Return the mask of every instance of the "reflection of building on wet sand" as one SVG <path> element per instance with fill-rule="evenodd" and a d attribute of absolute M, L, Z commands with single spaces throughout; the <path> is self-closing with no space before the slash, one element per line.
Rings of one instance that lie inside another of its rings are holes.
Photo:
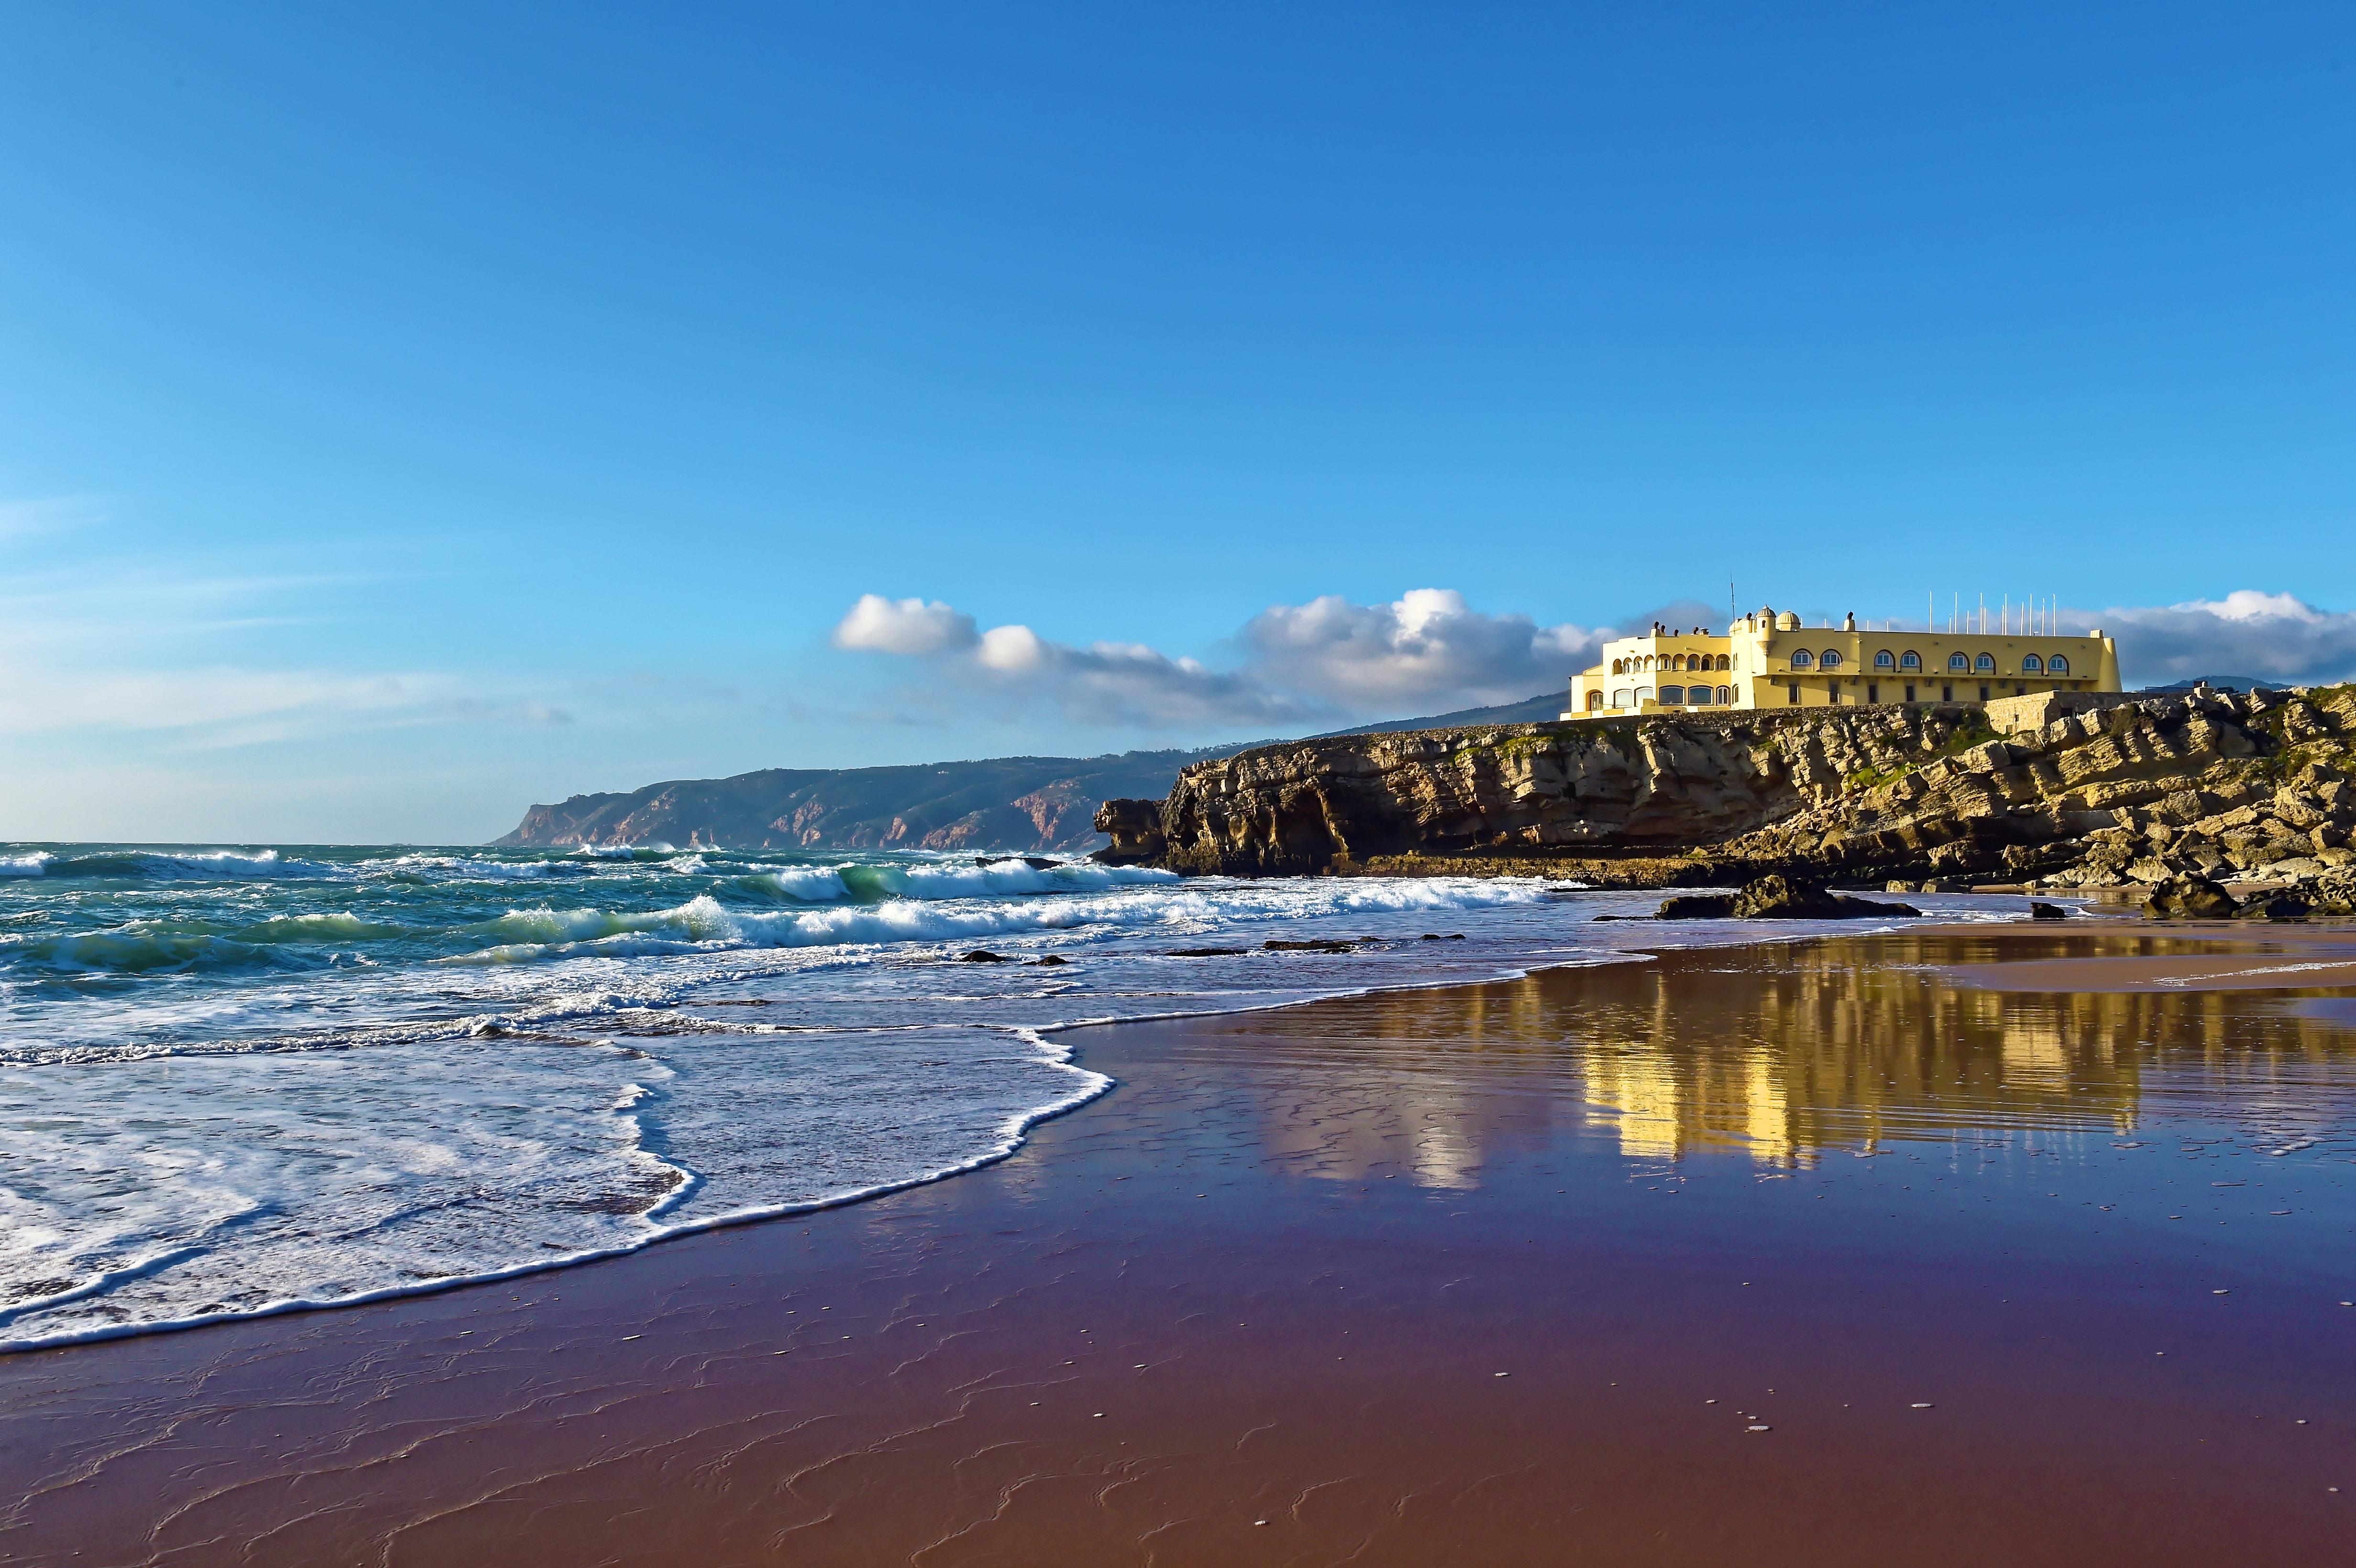
<path fill-rule="evenodd" d="M 1984 937 L 1901 936 L 1715 952 L 1668 953 L 1644 968 L 1589 972 L 1577 982 L 1589 994 L 1577 1026 L 1590 1104 L 1614 1120 L 1622 1150 L 1632 1156 L 1676 1156 L 1701 1147 L 1743 1147 L 1762 1163 L 1808 1163 L 1821 1148 L 2032 1127 L 2113 1134 L 2135 1128 L 2144 1095 L 2143 1071 L 2163 1060 L 2219 1075 L 2262 1081 L 2286 1055 L 2316 1056 L 2345 1051 L 2346 1029 L 2245 994 L 2174 991 L 2003 992 L 1958 985 L 1936 967 L 2017 956 L 2022 944 L 2051 953 L 2058 939 L 2001 932 Z M 2074 939 L 2085 958 L 2115 954 L 2121 939 Z"/>
<path fill-rule="evenodd" d="M 1869 1146 L 1888 1137 L 1950 1136 L 1959 1128 L 2065 1124 L 2116 1131 L 2132 1125 L 2136 1104 L 2134 997 L 2022 997 L 1956 988 L 1919 966 L 1921 956 L 1890 952 L 1865 964 L 1848 944 L 1809 944 L 1789 948 L 1669 955 L 1628 977 L 1630 991 L 1598 1008 L 1587 1031 L 1589 1100 L 1614 1118 L 1623 1154 L 1674 1157 L 1697 1147 L 1743 1148 L 1762 1163 L 1808 1163 L 1824 1146 Z"/>
<path fill-rule="evenodd" d="M 1782 1159 L 1794 1152 L 1786 1102 L 1769 1051 L 1762 1047 L 1733 1053 L 1731 1061 L 1680 1061 L 1647 1046 L 1605 1046 L 1590 1051 L 1587 1078 L 1590 1104 L 1615 1117 L 1621 1152 L 1631 1157 L 1675 1157 L 1696 1144 L 1742 1145 L 1762 1159 Z"/>
<path fill-rule="evenodd" d="M 2263 1083 L 2300 1059 L 2340 1058 L 2351 1037 L 2345 1025 L 2264 996 L 2176 989 L 1999 991 L 1956 982 L 1954 967 L 2030 958 L 2105 959 L 2137 951 L 2173 952 L 2169 940 L 1992 927 L 1985 933 L 1849 938 L 1738 949 L 1670 951 L 1646 961 L 1549 972 L 1500 986 L 1371 997 L 1322 1010 L 1317 1067 L 1361 1060 L 1373 1072 L 1348 1107 L 1296 1108 L 1270 1137 L 1307 1172 L 1349 1180 L 1396 1171 L 1438 1188 L 1472 1187 L 1491 1150 L 1526 1136 L 1534 1144 L 1577 1103 L 1633 1157 L 1666 1157 L 1711 1147 L 1745 1151 L 1763 1164 L 1806 1164 L 1823 1149 L 2036 1128 L 2092 1136 L 2133 1130 L 2149 1090 L 2143 1074 L 2162 1063 L 2179 1084 Z M 1520 1073 L 1568 1080 L 1540 1094 L 1499 1093 Z"/>

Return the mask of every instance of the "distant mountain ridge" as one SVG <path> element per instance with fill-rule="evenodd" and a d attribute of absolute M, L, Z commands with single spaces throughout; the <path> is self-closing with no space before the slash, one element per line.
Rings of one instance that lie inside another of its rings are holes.
<path fill-rule="evenodd" d="M 1097 810 L 1108 798 L 1157 798 L 1168 793 L 1181 768 L 1268 743 L 1252 741 L 1211 748 L 1130 752 L 1092 758 L 1015 757 L 856 769 L 767 769 L 715 780 L 669 780 L 632 791 L 576 795 L 557 805 L 533 805 L 515 829 L 491 842 L 504 848 L 555 848 L 665 843 L 688 848 L 928 850 L 948 852 L 1080 853 L 1108 842 L 1092 826 Z M 1520 702 L 1431 717 L 1379 722 L 1332 733 L 1370 733 L 1556 718 L 1562 699 L 1543 695 Z"/>

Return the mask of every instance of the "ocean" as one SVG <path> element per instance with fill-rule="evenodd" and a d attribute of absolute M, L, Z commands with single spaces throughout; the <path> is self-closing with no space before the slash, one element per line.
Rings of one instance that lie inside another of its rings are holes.
<path fill-rule="evenodd" d="M 1268 1007 L 1373 988 L 1460 983 L 1625 956 L 1634 947 L 1731 940 L 1726 927 L 1594 924 L 1595 913 L 1650 909 L 1654 896 L 1598 894 L 1525 879 L 1194 879 L 1076 860 L 717 851 L 11 845 L 0 848 L 0 1349 L 61 1343 L 399 1295 L 587 1261 L 714 1225 L 838 1203 L 970 1169 L 1012 1152 L 1029 1125 L 1102 1093 L 1109 1081 L 1071 1060 L 1066 1030 L 1086 1022 Z M 1267 945 L 1349 942 L 1346 952 Z"/>

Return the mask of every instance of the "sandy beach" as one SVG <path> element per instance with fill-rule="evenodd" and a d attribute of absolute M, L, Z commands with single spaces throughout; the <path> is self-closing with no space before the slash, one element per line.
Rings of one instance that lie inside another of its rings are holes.
<path fill-rule="evenodd" d="M 1982 927 L 1681 952 L 1491 984 L 1079 1032 L 1079 1059 L 1119 1084 L 991 1168 L 850 1208 L 688 1238 L 608 1263 L 414 1299 L 0 1359 L 0 1560 L 11 1563 L 1825 1563 L 2335 1562 L 2356 1530 L 2356 932 L 2087 923 Z"/>

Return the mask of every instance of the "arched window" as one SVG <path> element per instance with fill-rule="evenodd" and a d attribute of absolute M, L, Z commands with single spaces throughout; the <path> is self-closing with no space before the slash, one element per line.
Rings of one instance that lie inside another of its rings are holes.
<path fill-rule="evenodd" d="M 1590 711 L 1597 711 L 1602 709 L 1604 701 L 1604 693 L 1599 689 L 1588 691 L 1586 706 Z"/>
<path fill-rule="evenodd" d="M 1671 667 L 1673 670 L 1681 671 L 1687 668 L 1687 656 L 1679 655 L 1673 657 Z"/>
<path fill-rule="evenodd" d="M 1874 667 L 1878 670 L 1888 670 L 1895 668 L 1896 662 L 1893 654 L 1888 650 L 1881 650 L 1877 652 L 1874 657 Z"/>
<path fill-rule="evenodd" d="M 1734 700 L 1732 688 L 1725 686 L 1720 686 L 1716 688 L 1716 699 L 1719 705 L 1729 705 Z"/>
<path fill-rule="evenodd" d="M 2048 673 L 2053 675 L 2067 675 L 2071 669 L 2066 656 L 2055 655 L 2051 656 L 2047 662 Z"/>
<path fill-rule="evenodd" d="M 1711 688 L 1704 685 L 1696 685 L 1689 688 L 1688 701 L 1695 705 L 1708 705 L 1712 702 Z"/>
<path fill-rule="evenodd" d="M 1957 652 L 1950 656 L 1948 662 L 1949 670 L 1965 671 L 1969 669 L 1970 666 L 1968 656 L 1961 652 Z"/>
<path fill-rule="evenodd" d="M 2043 667 L 2040 656 L 2031 652 L 2024 657 L 2022 667 L 2024 673 L 2041 673 Z"/>
<path fill-rule="evenodd" d="M 1901 656 L 1900 663 L 1902 669 L 1912 671 L 1920 669 L 1922 663 L 1920 654 L 1910 649 Z"/>
<path fill-rule="evenodd" d="M 1665 685 L 1660 688 L 1660 702 L 1664 704 L 1683 704 L 1685 700 L 1685 688 L 1676 685 Z"/>
<path fill-rule="evenodd" d="M 1632 707 L 1640 707 L 1645 702 L 1654 699 L 1655 691 L 1651 686 L 1641 686 L 1634 688 Z"/>
<path fill-rule="evenodd" d="M 1813 665 L 1813 656 L 1809 651 L 1803 649 L 1794 651 L 1791 656 L 1791 667 L 1795 669 L 1810 668 Z"/>
<path fill-rule="evenodd" d="M 1828 649 L 1823 651 L 1818 659 L 1819 667 L 1825 669 L 1839 668 L 1843 662 L 1843 656 L 1838 650 Z"/>
<path fill-rule="evenodd" d="M 1612 664 L 1612 673 L 1617 675 L 1625 673 L 1625 659 L 1614 659 Z"/>
<path fill-rule="evenodd" d="M 1715 668 L 1719 671 L 1726 671 L 1731 668 L 1730 655 L 1719 655 L 1715 661 Z"/>
<path fill-rule="evenodd" d="M 1992 655 L 1984 652 L 1979 654 L 1975 661 L 1975 668 L 1980 672 L 1992 672 L 1996 667 L 1996 662 Z"/>
<path fill-rule="evenodd" d="M 1625 709 L 1633 705 L 1632 690 L 1625 687 L 1613 689 L 1612 696 L 1611 707 L 1616 709 Z"/>

